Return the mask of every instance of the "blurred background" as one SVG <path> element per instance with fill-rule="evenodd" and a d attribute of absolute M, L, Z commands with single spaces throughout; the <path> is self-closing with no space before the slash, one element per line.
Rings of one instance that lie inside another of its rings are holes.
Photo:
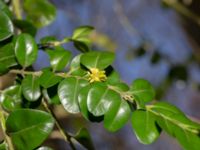
<path fill-rule="evenodd" d="M 189 116 L 196 120 L 200 120 L 200 39 L 200 0 L 50 0 L 57 8 L 57 16 L 55 21 L 47 27 L 41 29 L 37 34 L 37 40 L 48 35 L 56 36 L 59 40 L 71 35 L 74 28 L 81 25 L 90 25 L 95 27 L 96 31 L 92 34 L 91 38 L 94 44 L 95 49 L 112 51 L 116 53 L 116 60 L 114 65 L 115 69 L 119 72 L 123 81 L 129 84 L 136 78 L 144 78 L 148 80 L 153 84 L 157 91 L 156 99 L 167 101 L 177 106 Z M 62 108 L 57 108 L 60 120 L 64 128 L 72 133 L 79 129 L 80 125 L 87 128 L 90 132 L 94 145 L 97 150 L 182 150 L 176 141 L 164 133 L 162 133 L 160 138 L 153 144 L 146 146 L 139 143 L 134 134 L 129 123 L 122 129 L 116 133 L 108 133 L 103 127 L 102 123 L 90 123 L 82 119 L 78 116 L 66 116 L 66 112 L 62 113 Z M 38 69 L 48 66 L 48 58 L 41 50 L 38 59 L 34 66 Z M 56 144 L 49 142 L 47 144 L 59 150 L 68 150 L 69 146 L 57 138 Z M 75 54 L 77 54 L 72 45 L 69 44 L 64 46 Z"/>

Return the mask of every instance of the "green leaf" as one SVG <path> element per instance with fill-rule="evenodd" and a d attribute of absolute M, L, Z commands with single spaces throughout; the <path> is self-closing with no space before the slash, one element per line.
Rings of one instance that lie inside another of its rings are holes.
<path fill-rule="evenodd" d="M 34 25 L 33 27 L 33 24 L 26 20 L 13 20 L 14 25 L 18 28 L 24 33 L 27 33 L 33 36 L 34 38 L 35 34 L 36 36 L 37 30 L 35 27 Z"/>
<path fill-rule="evenodd" d="M 35 26 L 40 28 L 41 27 L 49 25 L 55 19 L 56 15 L 56 9 L 52 4 L 47 1 L 49 0 L 25 0 L 24 4 L 23 6 L 25 11 L 27 15 L 27 20 L 28 20 L 35 25 Z"/>
<path fill-rule="evenodd" d="M 113 85 L 114 84 L 122 82 L 120 80 L 120 76 L 118 72 L 117 74 L 117 72 L 113 70 L 107 77 L 106 83 L 107 82 L 109 84 Z"/>
<path fill-rule="evenodd" d="M 91 137 L 87 129 L 86 128 L 82 128 L 82 129 L 78 131 L 78 132 L 73 138 L 76 140 L 83 146 L 87 149 L 90 150 L 94 150 L 95 149 L 93 145 Z"/>
<path fill-rule="evenodd" d="M 6 70 L 10 67 L 12 67 L 16 65 L 17 65 L 17 61 L 16 60 L 14 51 L 14 47 L 12 43 L 8 43 L 10 44 L 7 44 L 4 46 L 0 48 L 0 70 L 3 70 L 1 71 L 0 72 L 0 73 L 4 73 L 4 70 Z"/>
<path fill-rule="evenodd" d="M 73 77 L 68 77 L 70 78 L 67 78 L 60 83 L 58 87 L 58 94 L 61 102 L 64 107 L 68 112 L 73 113 L 77 113 L 79 112 L 78 97 L 78 96 L 80 89 L 87 85 L 89 83 L 85 80 Z"/>
<path fill-rule="evenodd" d="M 129 119 L 130 118 L 131 110 L 129 104 L 121 98 L 121 103 L 117 103 L 116 105 L 112 105 L 106 113 L 104 119 L 104 127 L 109 130 L 109 131 L 114 132 L 123 127 Z"/>
<path fill-rule="evenodd" d="M 60 104 L 60 100 L 58 96 L 57 91 L 58 84 L 54 85 L 54 86 L 47 89 L 43 89 L 42 92 L 42 93 L 44 97 L 48 102 L 50 104 L 54 104 L 55 105 Z"/>
<path fill-rule="evenodd" d="M 156 140 L 159 136 L 160 134 L 160 130 L 157 125 L 156 127 L 155 116 L 151 113 L 147 111 L 137 110 L 133 112 L 132 118 L 131 123 L 132 121 L 132 128 L 133 128 L 137 138 L 141 143 L 146 144 L 150 144 Z"/>
<path fill-rule="evenodd" d="M 0 1 L 0 11 L 4 12 L 8 17 L 12 19 L 13 16 L 11 11 L 9 9 L 7 5 L 1 0 Z"/>
<path fill-rule="evenodd" d="M 40 85 L 45 88 L 47 88 L 51 87 L 55 85 L 62 80 L 62 77 L 58 76 L 57 76 L 49 70 L 44 70 L 42 74 L 39 79 Z"/>
<path fill-rule="evenodd" d="M 91 26 L 81 26 L 77 28 L 76 28 L 73 33 L 72 38 L 72 39 L 76 39 L 87 36 L 95 29 Z"/>
<path fill-rule="evenodd" d="M 71 53 L 69 51 L 63 50 L 47 50 L 47 52 L 50 58 L 50 62 L 53 69 L 53 71 L 59 71 L 63 70 L 68 63 L 71 57 Z"/>
<path fill-rule="evenodd" d="M 8 147 L 6 142 L 4 140 L 1 144 L 0 142 L 0 150 L 8 150 Z"/>
<path fill-rule="evenodd" d="M 21 34 L 16 38 L 15 45 L 15 54 L 20 65 L 22 65 L 24 67 L 30 66 L 31 65 L 36 61 L 38 52 L 37 45 L 35 41 L 31 35 L 24 33 L 25 34 Z"/>
<path fill-rule="evenodd" d="M 13 110 L 21 108 L 22 99 L 21 94 L 22 94 L 21 87 L 20 85 L 13 85 L 15 86 L 10 86 L 10 87 L 4 90 L 0 96 L 0 101 L 3 108 L 8 111 L 13 111 Z"/>
<path fill-rule="evenodd" d="M 12 22 L 8 16 L 3 12 L 0 10 L 0 41 L 2 41 L 12 36 L 14 31 L 14 28 Z"/>
<path fill-rule="evenodd" d="M 167 103 L 165 103 L 161 102 L 154 105 L 150 105 L 148 110 L 156 116 L 156 121 L 160 127 L 164 130 L 170 135 L 176 138 L 183 147 L 185 149 L 199 150 L 200 140 L 199 136 L 200 130 L 200 125 L 188 119 L 184 114 L 184 113 L 174 106 Z"/>
<path fill-rule="evenodd" d="M 13 143 L 16 148 L 16 149 L 23 150 L 31 150 L 36 148 L 41 145 L 51 132 L 53 128 L 54 124 L 54 120 L 51 116 L 51 115 L 43 111 L 38 110 L 26 109 L 21 109 L 11 112 L 6 121 L 6 126 L 7 132 L 11 138 Z"/>
<path fill-rule="evenodd" d="M 28 75 L 23 79 L 22 84 L 22 91 L 25 98 L 30 101 L 37 101 L 39 98 L 41 94 L 39 83 L 38 77 L 30 75 Z"/>
<path fill-rule="evenodd" d="M 95 116 L 100 116 L 105 114 L 111 107 L 111 105 L 117 105 L 115 104 L 120 103 L 121 99 L 120 95 L 114 91 L 109 89 L 108 88 L 105 83 L 97 83 L 93 84 L 89 92 L 88 91 L 87 101 L 87 105 L 89 112 L 90 112 Z"/>
<path fill-rule="evenodd" d="M 133 82 L 130 88 L 131 93 L 138 98 L 140 99 L 138 100 L 145 102 L 145 103 L 148 102 L 152 101 L 155 95 L 155 92 L 151 84 L 147 81 L 143 79 L 137 79 L 134 81 Z"/>
<path fill-rule="evenodd" d="M 97 117 L 92 114 L 88 111 L 87 103 L 87 99 L 88 93 L 91 87 L 90 83 L 89 85 L 88 85 L 80 90 L 78 98 L 79 106 L 81 112 L 84 118 L 92 122 L 101 122 L 103 120 L 103 116 L 101 116 Z"/>
<path fill-rule="evenodd" d="M 114 54 L 110 52 L 90 52 L 83 54 L 81 57 L 81 63 L 89 69 L 92 68 L 104 69 L 113 63 L 114 59 Z"/>
<path fill-rule="evenodd" d="M 86 43 L 81 41 L 75 40 L 73 40 L 74 44 L 75 47 L 79 50 L 84 53 L 87 52 L 91 51 L 90 50 L 90 45 L 89 45 Z"/>

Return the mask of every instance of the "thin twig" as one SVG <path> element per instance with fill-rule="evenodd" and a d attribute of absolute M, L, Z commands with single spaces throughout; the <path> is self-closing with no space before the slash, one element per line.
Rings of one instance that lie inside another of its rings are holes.
<path fill-rule="evenodd" d="M 54 110 L 51 110 L 48 106 L 47 102 L 46 102 L 44 98 L 42 101 L 42 103 L 47 112 L 50 113 L 55 120 L 55 124 L 59 131 L 65 141 L 69 142 L 70 146 L 72 150 L 76 150 L 76 149 L 71 139 L 73 137 L 71 135 L 64 131 L 59 122 L 56 116 L 53 111 Z"/>
<path fill-rule="evenodd" d="M 184 5 L 177 1 L 167 0 L 163 0 L 164 3 L 174 9 L 181 14 L 186 17 L 192 20 L 200 26 L 200 16 L 197 15 L 184 6 Z"/>
<path fill-rule="evenodd" d="M 22 16 L 20 4 L 20 0 L 12 0 L 13 11 L 15 14 L 17 19 L 22 19 Z"/>
<path fill-rule="evenodd" d="M 0 105 L 0 120 L 3 133 L 3 134 L 5 138 L 5 140 L 8 145 L 8 149 L 10 150 L 14 150 L 14 147 L 10 138 L 6 133 L 5 117 L 5 115 L 3 110 Z"/>

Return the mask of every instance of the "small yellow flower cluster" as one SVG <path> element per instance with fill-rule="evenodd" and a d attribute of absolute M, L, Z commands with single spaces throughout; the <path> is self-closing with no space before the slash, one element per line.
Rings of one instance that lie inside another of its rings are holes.
<path fill-rule="evenodd" d="M 90 68 L 90 71 L 88 73 L 89 77 L 89 81 L 90 83 L 94 82 L 98 81 L 96 82 L 101 82 L 106 80 L 107 78 L 105 72 L 105 71 L 100 70 L 97 68 Z"/>

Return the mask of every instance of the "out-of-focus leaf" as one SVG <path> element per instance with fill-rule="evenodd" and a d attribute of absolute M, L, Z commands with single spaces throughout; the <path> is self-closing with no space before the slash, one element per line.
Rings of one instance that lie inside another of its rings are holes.
<path fill-rule="evenodd" d="M 11 20 L 4 12 L 0 10 L 0 41 L 2 41 L 12 36 L 14 31 L 14 29 L 13 24 Z"/>
<path fill-rule="evenodd" d="M 24 33 L 25 34 L 21 34 L 16 38 L 15 45 L 15 54 L 20 65 L 24 66 L 25 67 L 32 65 L 36 60 L 37 58 L 38 50 L 37 45 L 35 41 L 31 35 Z"/>
<path fill-rule="evenodd" d="M 94 29 L 92 26 L 79 26 L 81 27 L 76 28 L 73 33 L 72 38 L 73 39 L 78 39 L 89 35 Z"/>
<path fill-rule="evenodd" d="M 20 109 L 12 112 L 11 112 L 6 121 L 6 126 L 7 132 L 11 138 L 14 145 L 16 149 L 23 150 L 31 150 L 36 148 L 42 144 L 43 142 L 48 136 L 52 130 L 54 125 L 54 120 L 51 115 L 43 111 L 38 110 L 26 109 Z"/>
<path fill-rule="evenodd" d="M 22 84 L 22 91 L 25 98 L 30 101 L 37 101 L 39 98 L 41 94 L 40 88 L 39 81 L 38 77 L 30 75 L 28 75 L 23 79 Z"/>
<path fill-rule="evenodd" d="M 41 27 L 48 25 L 55 19 L 56 15 L 56 9 L 52 4 L 47 1 L 49 0 L 25 0 L 24 4 L 23 6 L 25 11 L 27 15 L 27 20 L 28 20 L 35 25 L 35 26 L 40 28 Z"/>
<path fill-rule="evenodd" d="M 9 9 L 7 5 L 1 0 L 0 1 L 0 11 L 4 12 L 8 17 L 12 19 L 13 16 L 11 11 Z"/>
<path fill-rule="evenodd" d="M 36 36 L 37 30 L 33 25 L 33 24 L 26 20 L 13 20 L 14 25 L 18 28 L 24 33 L 27 33 L 33 36 L 34 38 L 35 34 Z"/>

